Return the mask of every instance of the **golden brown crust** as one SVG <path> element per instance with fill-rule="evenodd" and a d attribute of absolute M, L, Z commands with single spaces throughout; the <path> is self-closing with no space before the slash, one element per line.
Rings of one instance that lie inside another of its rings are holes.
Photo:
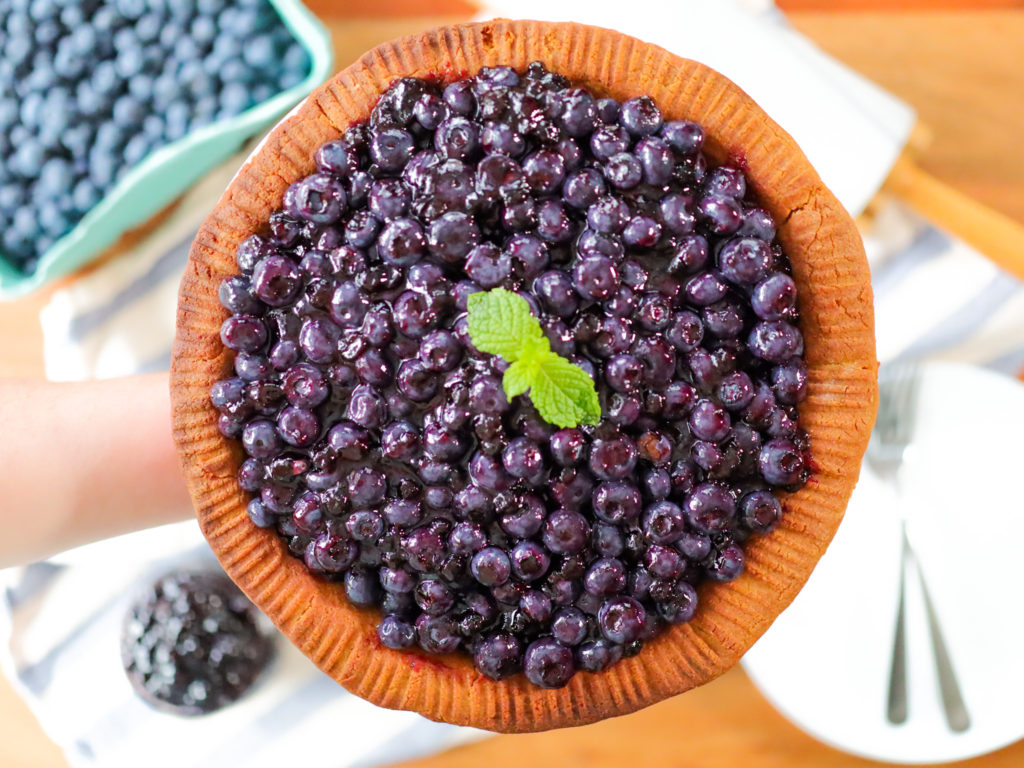
<path fill-rule="evenodd" d="M 580 25 L 516 21 L 496 21 L 434 30 L 382 45 L 314 92 L 295 114 L 272 132 L 262 150 L 245 166 L 204 223 L 194 243 L 180 293 L 171 381 L 175 438 L 202 529 L 228 574 L 315 663 L 349 690 L 381 706 L 415 711 L 436 720 L 509 733 L 578 725 L 630 712 L 711 680 L 733 665 L 798 593 L 835 532 L 853 488 L 875 414 L 877 391 L 871 287 L 863 247 L 852 220 L 822 183 L 796 144 L 735 85 L 710 69 L 619 33 Z M 235 481 L 240 449 L 217 432 L 217 414 L 208 401 L 209 386 L 228 372 L 230 360 L 217 335 L 225 314 L 216 297 L 219 280 L 235 272 L 235 246 L 264 225 L 290 183 L 312 171 L 314 149 L 368 115 L 379 94 L 399 76 L 438 76 L 451 80 L 499 63 L 521 68 L 537 60 L 592 90 L 621 99 L 648 93 L 670 119 L 694 119 L 705 126 L 711 158 L 743 162 L 750 183 L 780 225 L 779 238 L 791 259 L 799 289 L 811 386 L 799 413 L 811 437 L 816 470 L 808 486 L 785 499 L 786 513 L 777 531 L 749 542 L 747 570 L 736 582 L 703 586 L 699 611 L 690 623 L 662 633 L 640 653 L 599 674 L 578 673 L 566 688 L 552 691 L 534 687 L 521 676 L 496 683 L 479 675 L 465 656 L 434 657 L 385 649 L 376 641 L 376 612 L 352 608 L 336 586 L 311 577 L 274 534 L 251 525 L 245 511 L 246 497 Z"/>

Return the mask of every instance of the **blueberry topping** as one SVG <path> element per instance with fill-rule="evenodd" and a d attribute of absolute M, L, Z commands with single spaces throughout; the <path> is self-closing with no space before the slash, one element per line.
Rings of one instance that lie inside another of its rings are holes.
<path fill-rule="evenodd" d="M 688 622 L 699 608 L 699 584 L 737 579 L 744 569 L 743 541 L 778 527 L 785 511 L 775 491 L 801 488 L 813 467 L 797 409 L 812 385 L 803 356 L 796 288 L 770 216 L 757 204 L 740 169 L 708 166 L 699 124 L 666 120 L 651 99 L 597 99 L 535 63 L 524 74 L 501 66 L 446 85 L 406 77 L 384 93 L 369 119 L 316 151 L 316 172 L 292 185 L 266 227 L 237 246 L 238 274 L 224 279 L 217 296 L 229 314 L 221 332 L 235 369 L 209 392 L 221 431 L 245 449 L 238 476 L 252 524 L 274 531 L 317 578 L 338 583 L 339 599 L 379 610 L 378 638 L 386 649 L 469 654 L 481 675 L 498 680 L 522 673 L 534 686 L 563 687 L 576 672 L 596 673 L 633 654 L 667 626 Z M 551 349 L 593 378 L 602 410 L 599 424 L 563 428 L 544 422 L 528 397 L 507 395 L 502 378 L 512 361 L 478 351 L 469 338 L 467 312 L 472 294 L 501 287 L 523 297 Z"/>

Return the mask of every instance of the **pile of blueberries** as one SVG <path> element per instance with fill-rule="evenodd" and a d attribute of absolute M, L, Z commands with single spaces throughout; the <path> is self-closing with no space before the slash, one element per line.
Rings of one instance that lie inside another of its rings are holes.
<path fill-rule="evenodd" d="M 240 272 L 220 284 L 220 300 L 229 313 L 220 336 L 234 354 L 234 375 L 215 383 L 210 394 L 224 435 L 239 439 L 247 456 L 237 474 L 254 524 L 275 530 L 312 573 L 342 581 L 350 603 L 380 608 L 379 638 L 388 648 L 471 653 L 480 672 L 496 680 L 522 671 L 536 686 L 561 687 L 579 670 L 596 672 L 635 652 L 664 627 L 692 619 L 702 580 L 731 581 L 744 570 L 743 541 L 773 528 L 783 512 L 774 489 L 795 490 L 807 482 L 810 446 L 795 409 L 808 390 L 794 284 L 770 215 L 753 200 L 737 167 L 709 168 L 699 124 L 665 120 L 651 98 L 597 98 L 535 62 L 523 73 L 499 66 L 447 85 L 404 78 L 382 95 L 370 118 L 315 152 L 317 172 L 291 185 L 263 232 L 246 239 L 236 253 Z M 527 396 L 506 399 L 501 378 L 507 363 L 473 348 L 466 327 L 467 297 L 497 287 L 520 292 L 557 352 L 594 377 L 603 415 L 599 424 L 558 429 L 540 419 Z"/>
<path fill-rule="evenodd" d="M 27 274 L 32 272 L 40 256 L 94 207 L 128 170 L 156 149 L 210 123 L 237 114 L 304 79 L 311 66 L 305 49 L 292 36 L 267 0 L 0 0 L 0 255 Z"/>
<path fill-rule="evenodd" d="M 180 715 L 191 716 L 212 712 L 239 699 L 259 677 L 272 658 L 274 649 L 271 637 L 261 630 L 258 611 L 224 573 L 176 571 L 162 577 L 142 594 L 129 610 L 124 622 L 121 641 L 122 662 L 133 688 L 145 700 L 158 709 Z"/>

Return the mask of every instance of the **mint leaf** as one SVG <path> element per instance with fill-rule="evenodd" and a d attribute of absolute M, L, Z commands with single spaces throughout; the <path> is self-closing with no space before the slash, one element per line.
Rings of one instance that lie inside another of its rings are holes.
<path fill-rule="evenodd" d="M 538 320 L 531 314 L 529 303 L 516 293 L 499 288 L 488 291 L 471 294 L 468 298 L 468 330 L 473 345 L 481 352 L 498 355 L 510 363 L 517 361 L 523 347 L 531 340 L 535 341 L 544 337 Z"/>
<path fill-rule="evenodd" d="M 551 350 L 549 342 L 536 318 L 532 316 L 528 302 L 519 295 L 503 288 L 470 295 L 468 299 L 468 329 L 471 342 L 481 352 L 498 355 L 510 364 L 503 375 L 503 387 L 508 399 L 527 393 L 540 416 L 548 422 L 559 427 L 574 427 L 582 423 L 597 424 L 601 417 L 601 409 L 593 379 L 581 368 Z"/>
<path fill-rule="evenodd" d="M 601 410 L 593 379 L 581 368 L 552 351 L 538 363 L 538 369 L 529 391 L 530 399 L 541 417 L 546 421 L 561 428 L 574 427 L 580 424 L 597 424 L 601 417 Z"/>
<path fill-rule="evenodd" d="M 527 362 L 520 360 L 511 364 L 503 376 L 503 388 L 508 399 L 524 394 L 531 386 L 537 371 L 537 367 Z"/>

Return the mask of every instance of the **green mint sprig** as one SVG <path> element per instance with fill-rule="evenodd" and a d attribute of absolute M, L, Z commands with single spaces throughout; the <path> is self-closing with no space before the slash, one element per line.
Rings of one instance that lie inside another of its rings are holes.
<path fill-rule="evenodd" d="M 529 303 L 516 293 L 499 288 L 472 294 L 468 298 L 468 332 L 473 345 L 481 352 L 498 355 L 510 364 L 503 377 L 503 387 L 507 397 L 511 398 L 528 392 L 531 402 L 544 420 L 560 428 L 599 423 L 601 410 L 593 379 L 580 367 L 552 351 L 537 319 L 531 313 Z"/>

